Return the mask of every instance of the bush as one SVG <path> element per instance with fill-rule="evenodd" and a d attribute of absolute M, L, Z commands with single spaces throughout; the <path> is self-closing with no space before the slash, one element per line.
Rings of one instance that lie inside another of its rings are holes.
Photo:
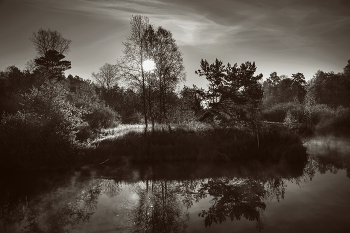
<path fill-rule="evenodd" d="M 335 110 L 328 106 L 324 104 L 316 104 L 316 105 L 309 106 L 307 110 L 306 108 L 308 116 L 311 121 L 312 125 L 316 125 L 321 122 L 320 121 L 324 119 L 331 118 L 334 116 L 335 116 Z"/>
<path fill-rule="evenodd" d="M 322 113 L 319 121 L 316 127 L 316 132 L 319 134 L 333 134 L 341 136 L 342 135 L 349 135 L 350 133 L 350 109 L 348 108 L 338 107 L 336 110 L 324 112 Z"/>
<path fill-rule="evenodd" d="M 104 128 L 115 127 L 119 125 L 120 120 L 120 116 L 109 107 L 99 105 L 94 107 L 93 107 L 92 111 L 88 114 L 85 117 L 86 121 L 88 122 L 92 130 Z"/>
<path fill-rule="evenodd" d="M 79 130 L 76 135 L 76 140 L 81 141 L 79 142 L 87 141 L 89 139 L 93 140 L 93 139 L 97 138 L 98 134 L 99 133 L 95 130 L 91 129 L 91 127 L 89 126 L 83 126 L 79 128 Z"/>
<path fill-rule="evenodd" d="M 280 103 L 273 106 L 271 108 L 265 109 L 262 112 L 263 118 L 268 121 L 273 122 L 279 122 L 283 123 L 286 118 L 288 112 L 290 112 L 291 116 L 297 120 L 298 122 L 302 122 L 304 117 L 304 114 L 303 105 L 298 103 L 293 102 L 289 102 L 287 103 Z"/>
<path fill-rule="evenodd" d="M 4 166 L 9 167 L 10 165 L 18 168 L 32 169 L 35 167 L 63 165 L 66 162 L 73 162 L 70 157 L 75 145 L 75 135 L 79 126 L 83 123 L 81 118 L 82 114 L 82 110 L 75 107 L 65 100 L 65 90 L 59 83 L 47 82 L 36 88 L 32 88 L 29 93 L 24 94 L 22 98 L 21 103 L 24 108 L 23 110 L 11 115 L 4 115 L 0 125 L 1 129 L 0 139 L 1 149 L 5 153 L 0 159 Z"/>

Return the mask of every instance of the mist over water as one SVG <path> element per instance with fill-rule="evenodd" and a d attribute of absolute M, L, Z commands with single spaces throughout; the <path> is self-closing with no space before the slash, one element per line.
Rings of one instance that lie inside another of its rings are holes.
<path fill-rule="evenodd" d="M 308 154 L 317 156 L 318 155 L 332 155 L 334 154 L 342 156 L 350 156 L 350 138 L 345 137 L 327 136 L 317 136 L 304 143 L 304 146 L 308 147 L 307 148 L 307 152 Z"/>

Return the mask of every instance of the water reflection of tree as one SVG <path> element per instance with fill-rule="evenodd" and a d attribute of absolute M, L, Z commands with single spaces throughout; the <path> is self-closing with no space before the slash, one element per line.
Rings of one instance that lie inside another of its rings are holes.
<path fill-rule="evenodd" d="M 136 223 L 132 230 L 134 232 L 185 232 L 189 220 L 189 216 L 182 204 L 178 189 L 179 183 L 175 181 L 171 182 L 165 180 L 161 181 L 150 181 L 146 180 L 143 187 L 139 185 L 135 190 L 139 197 L 140 198 L 137 206 L 133 212 L 133 221 Z"/>
<path fill-rule="evenodd" d="M 4 192 L 0 192 L 0 219 L 3 222 L 5 229 L 7 225 L 21 224 L 23 232 L 68 232 L 78 224 L 89 220 L 96 210 L 99 196 L 104 193 L 109 196 L 113 196 L 119 193 L 120 189 L 119 185 L 114 180 L 98 179 L 89 179 L 79 183 L 74 175 L 70 182 L 65 181 L 65 185 L 58 187 L 51 187 L 50 190 L 39 191 L 36 195 L 27 197 L 27 194 L 24 192 L 14 198 L 9 195 L 5 196 Z"/>
<path fill-rule="evenodd" d="M 318 171 L 322 174 L 324 174 L 329 171 L 330 172 L 334 174 L 335 174 L 341 169 L 346 169 L 346 174 L 349 179 L 350 179 L 350 156 L 347 156 L 335 154 L 330 154 L 332 155 L 322 156 L 315 156 L 313 159 L 317 161 L 316 164 Z"/>
<path fill-rule="evenodd" d="M 25 220 L 25 225 L 24 227 L 26 232 L 68 232 L 80 223 L 88 221 L 94 213 L 97 207 L 99 196 L 103 193 L 109 193 L 109 195 L 116 195 L 119 191 L 118 185 L 113 180 L 94 179 L 83 185 L 82 189 L 71 191 L 71 187 L 64 189 L 61 188 L 46 195 L 40 197 L 40 201 L 35 204 L 29 204 Z"/>
<path fill-rule="evenodd" d="M 263 214 L 266 207 L 266 202 L 273 199 L 279 201 L 284 199 L 285 190 L 287 186 L 287 182 L 291 182 L 299 184 L 307 180 L 312 179 L 315 173 L 314 166 L 297 165 L 294 167 L 281 167 L 269 170 L 272 173 L 266 172 L 270 169 L 265 170 L 265 172 L 253 174 L 243 170 L 244 175 L 230 176 L 186 182 L 182 183 L 182 189 L 184 205 L 188 207 L 192 206 L 194 201 L 197 202 L 206 197 L 211 197 L 211 206 L 207 209 L 200 212 L 198 216 L 203 217 L 205 227 L 210 227 L 213 223 L 220 224 L 228 219 L 232 220 L 240 220 L 243 218 L 250 221 L 255 221 L 257 229 L 260 231 L 264 228 Z"/>
<path fill-rule="evenodd" d="M 267 193 L 265 189 L 264 184 L 256 180 L 250 179 L 242 179 L 236 178 L 230 179 L 223 178 L 219 179 L 210 179 L 207 183 L 203 183 L 198 191 L 200 193 L 206 193 L 212 196 L 211 205 L 208 210 L 204 210 L 198 215 L 204 218 L 204 223 L 205 227 L 209 227 L 213 223 L 221 223 L 225 221 L 228 216 L 232 220 L 239 220 L 243 217 L 248 220 L 252 221 L 256 221 L 258 229 L 263 229 L 263 224 L 261 218 L 261 213 L 266 207 L 265 200 Z"/>
<path fill-rule="evenodd" d="M 204 226 L 208 227 L 215 223 L 219 224 L 225 221 L 247 219 L 256 223 L 258 230 L 263 229 L 263 216 L 267 201 L 274 198 L 279 201 L 284 198 L 287 182 L 301 183 L 305 180 L 312 178 L 318 165 L 317 161 L 310 159 L 308 164 L 297 165 L 293 168 L 285 165 L 273 165 L 269 167 L 262 165 L 253 165 L 249 167 L 239 167 L 221 171 L 215 175 L 208 173 L 211 169 L 204 169 L 202 174 L 191 167 L 193 179 L 187 179 L 180 177 L 177 181 L 168 177 L 158 175 L 157 180 L 152 180 L 148 173 L 140 176 L 142 181 L 133 179 L 124 187 L 131 187 L 132 194 L 126 198 L 129 203 L 122 202 L 115 210 L 117 216 L 117 230 L 137 232 L 185 232 L 189 219 L 188 209 L 195 203 L 205 198 L 211 198 L 210 206 L 198 213 L 203 219 Z M 26 232 L 68 232 L 80 223 L 88 221 L 96 211 L 100 195 L 105 194 L 110 197 L 117 195 L 122 190 L 121 184 L 111 179 L 94 178 L 81 179 L 77 177 L 73 178 L 58 188 L 53 188 L 40 194 L 35 198 L 22 196 L 16 200 L 0 191 L 0 206 L 1 220 L 10 224 L 20 222 L 24 223 Z M 154 174 L 152 169 L 150 174 Z"/>

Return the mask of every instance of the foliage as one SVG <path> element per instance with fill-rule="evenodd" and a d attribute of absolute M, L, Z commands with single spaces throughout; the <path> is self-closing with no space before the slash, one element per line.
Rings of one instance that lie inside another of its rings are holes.
<path fill-rule="evenodd" d="M 81 142 L 87 141 L 89 140 L 93 140 L 97 138 L 99 133 L 95 130 L 94 130 L 88 125 L 82 125 L 82 126 L 78 128 L 78 131 L 76 135 L 76 140 L 80 141 Z"/>
<path fill-rule="evenodd" d="M 288 102 L 286 103 L 281 103 L 271 106 L 273 107 L 263 109 L 262 112 L 262 116 L 266 121 L 275 122 L 284 122 L 287 116 L 288 111 L 290 113 L 289 117 L 295 118 L 294 119 L 298 122 L 303 122 L 304 116 L 304 110 L 303 105 L 298 103 L 292 102 Z"/>
<path fill-rule="evenodd" d="M 47 72 L 48 76 L 49 79 L 56 78 L 62 76 L 64 71 L 70 69 L 71 67 L 71 61 L 61 60 L 65 58 L 66 57 L 58 52 L 59 51 L 53 50 L 48 50 L 45 54 L 45 55 L 41 57 L 34 60 L 37 71 L 38 70 L 42 72 Z"/>
<path fill-rule="evenodd" d="M 78 76 L 73 77 L 72 75 L 68 75 L 68 76 L 64 83 L 69 91 L 67 94 L 67 100 L 71 102 L 74 106 L 78 108 L 82 108 L 88 110 L 93 106 L 100 104 L 101 101 L 99 96 L 96 90 L 96 86 L 90 81 L 88 80 L 84 80 Z"/>
<path fill-rule="evenodd" d="M 350 133 L 350 108 L 338 107 L 338 108 L 334 110 L 322 111 L 322 114 L 320 114 L 318 123 L 316 126 L 316 132 L 317 134 L 326 135 L 332 134 L 338 136 L 348 136 Z"/>
<path fill-rule="evenodd" d="M 317 71 L 313 79 L 310 80 L 308 86 L 308 92 L 313 92 L 316 103 L 321 104 L 325 104 L 334 107 L 342 106 L 345 107 L 350 107 L 350 80 L 349 76 L 347 76 L 341 73 L 336 74 L 332 72 Z"/>
<path fill-rule="evenodd" d="M 117 126 L 119 122 L 119 117 L 117 113 L 113 111 L 110 107 L 106 106 L 99 105 L 92 108 L 91 112 L 84 117 L 85 119 L 89 124 L 92 129 L 97 129 L 113 127 Z"/>
<path fill-rule="evenodd" d="M 33 77 L 29 73 L 20 71 L 17 67 L 13 66 L 8 66 L 5 71 L 0 71 L 0 114 L 7 113 L 15 113 L 21 109 L 19 102 L 20 95 L 28 91 L 31 86 L 34 82 Z M 1 120 L 1 115 L 0 118 Z"/>
<path fill-rule="evenodd" d="M 263 82 L 264 96 L 263 101 L 263 105 L 268 108 L 276 104 L 290 102 L 297 102 L 302 103 L 306 94 L 306 84 L 304 75 L 301 73 L 292 74 L 292 79 L 284 75 L 278 76 L 276 72 L 272 72 L 267 80 Z"/>
<path fill-rule="evenodd" d="M 83 110 L 77 108 L 67 102 L 65 98 L 66 91 L 60 83 L 50 82 L 46 82 L 37 88 L 35 87 L 31 88 L 30 92 L 23 95 L 21 103 L 25 108 L 13 115 L 6 114 L 1 121 L 1 148 L 5 152 L 1 160 L 6 162 L 8 166 L 16 166 L 24 168 L 47 166 L 59 162 L 68 161 L 69 155 L 74 148 L 76 130 L 83 123 L 82 118 Z"/>
<path fill-rule="evenodd" d="M 208 61 L 201 59 L 201 69 L 195 72 L 200 76 L 205 76 L 208 81 L 209 81 L 208 90 L 197 90 L 197 92 L 215 115 L 220 117 L 223 120 L 228 120 L 229 122 L 236 121 L 250 121 L 256 118 L 256 109 L 263 96 L 263 93 L 261 85 L 258 81 L 262 78 L 262 74 L 254 76 L 256 69 L 255 63 L 248 62 L 242 63 L 239 68 L 235 63 L 232 67 L 229 62 L 226 67 L 222 62 L 216 59 L 214 63 L 209 65 Z"/>
<path fill-rule="evenodd" d="M 196 96 L 196 92 L 194 88 L 190 88 L 185 86 L 184 87 L 180 92 L 180 96 L 174 96 L 174 100 L 171 108 L 169 108 L 168 113 L 168 121 L 172 123 L 181 123 L 185 124 L 192 122 L 196 120 L 196 115 L 195 115 L 200 109 L 200 103 L 197 101 Z"/>
<path fill-rule="evenodd" d="M 110 89 L 102 88 L 97 89 L 101 95 L 101 99 L 105 101 L 114 111 L 120 114 L 121 120 L 123 124 L 140 123 L 142 118 L 142 102 L 139 93 L 134 91 L 128 87 L 128 89 L 122 88 L 117 85 Z"/>
<path fill-rule="evenodd" d="M 344 68 L 343 71 L 344 75 L 349 78 L 350 76 L 350 59 L 349 59 L 347 64 Z"/>

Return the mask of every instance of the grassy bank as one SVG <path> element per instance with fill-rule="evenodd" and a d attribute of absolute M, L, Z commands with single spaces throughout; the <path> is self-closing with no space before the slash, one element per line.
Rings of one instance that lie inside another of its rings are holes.
<path fill-rule="evenodd" d="M 166 126 L 156 126 L 154 132 L 150 129 L 145 135 L 143 125 L 121 125 L 115 128 L 105 129 L 101 131 L 99 136 L 92 141 L 82 142 L 70 142 L 54 140 L 38 141 L 32 134 L 33 130 L 17 132 L 21 137 L 13 138 L 7 138 L 8 143 L 2 146 L 4 154 L 0 158 L 0 168 L 5 169 L 28 170 L 58 169 L 84 166 L 84 165 L 133 163 L 144 162 L 167 161 L 247 161 L 255 160 L 274 162 L 285 161 L 289 163 L 294 162 L 306 161 L 306 150 L 302 145 L 300 137 L 282 125 L 270 125 L 260 126 L 258 136 L 247 129 L 227 128 L 214 128 L 207 124 L 196 123 L 192 124 L 174 125 L 170 128 Z"/>
<path fill-rule="evenodd" d="M 172 130 L 158 128 L 153 132 L 149 132 L 146 136 L 143 132 L 137 131 L 131 131 L 127 132 L 122 136 L 117 136 L 107 135 L 104 140 L 97 140 L 93 143 L 96 148 L 89 150 L 88 156 L 90 160 L 116 162 L 134 162 L 157 161 L 184 161 L 188 160 L 197 161 L 236 161 L 243 160 L 245 161 L 254 159 L 275 162 L 282 159 L 288 162 L 303 161 L 306 159 L 306 150 L 302 145 L 300 138 L 283 126 L 261 126 L 258 138 L 256 134 L 234 128 L 214 128 L 202 126 L 195 127 L 190 125 L 176 126 Z"/>

